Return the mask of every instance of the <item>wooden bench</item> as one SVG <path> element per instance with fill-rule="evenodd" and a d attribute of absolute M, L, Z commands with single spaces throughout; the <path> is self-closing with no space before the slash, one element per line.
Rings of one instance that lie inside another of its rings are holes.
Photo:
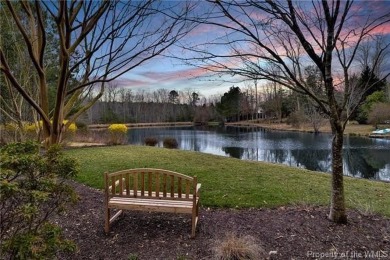
<path fill-rule="evenodd" d="M 104 202 L 105 214 L 105 233 L 109 232 L 110 225 L 122 212 L 122 210 L 130 210 L 179 213 L 183 213 L 192 214 L 192 227 L 191 238 L 195 237 L 195 233 L 198 220 L 200 192 L 201 183 L 197 183 L 197 177 L 191 177 L 175 172 L 161 169 L 143 168 L 138 168 L 109 173 L 105 173 L 104 177 L 105 183 L 105 198 Z M 111 209 L 120 209 L 111 217 Z"/>

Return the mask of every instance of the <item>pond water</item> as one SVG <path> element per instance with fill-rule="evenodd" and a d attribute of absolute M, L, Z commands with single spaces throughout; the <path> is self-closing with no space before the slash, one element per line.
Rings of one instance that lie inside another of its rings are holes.
<path fill-rule="evenodd" d="M 167 137 L 173 137 L 178 141 L 180 149 L 233 157 L 245 160 L 264 161 L 284 164 L 290 166 L 305 168 L 311 170 L 326 172 L 331 172 L 331 144 L 332 136 L 328 134 L 317 134 L 268 130 L 260 128 L 218 127 L 172 127 L 168 128 L 138 128 L 129 130 L 129 143 L 138 145 L 142 145 L 145 137 L 156 137 L 160 142 L 158 146 L 162 146 L 162 140 Z M 346 136 L 344 142 L 344 171 L 345 175 L 363 178 L 390 181 L 390 140 Z"/>

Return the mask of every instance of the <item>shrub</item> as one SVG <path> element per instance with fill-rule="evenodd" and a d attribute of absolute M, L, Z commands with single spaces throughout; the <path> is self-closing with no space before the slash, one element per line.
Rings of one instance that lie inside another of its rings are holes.
<path fill-rule="evenodd" d="M 42 128 L 43 123 L 41 119 L 40 121 L 31 123 L 26 123 L 24 126 L 24 131 L 25 131 L 27 135 L 27 139 L 32 139 L 36 138 L 38 133 Z M 77 127 L 75 123 L 71 123 L 68 128 L 67 128 L 63 134 L 63 140 L 73 138 L 77 130 Z M 63 120 L 63 125 L 66 125 L 68 122 L 68 120 Z M 51 123 L 53 122 L 51 121 L 50 121 Z"/>
<path fill-rule="evenodd" d="M 0 125 L 0 137 L 1 143 L 9 143 L 23 140 L 24 134 L 23 128 L 21 129 L 18 124 L 11 122 L 12 123 L 7 123 Z"/>
<path fill-rule="evenodd" d="M 77 129 L 78 129 L 75 123 L 71 123 L 68 127 L 64 132 L 62 136 L 62 141 L 63 143 L 67 141 L 65 140 L 72 140 L 75 136 Z M 64 120 L 63 123 L 64 127 L 68 122 L 68 120 Z"/>
<path fill-rule="evenodd" d="M 24 127 L 26 132 L 37 132 L 39 128 L 42 128 L 43 124 L 42 120 L 38 121 L 40 122 L 26 123 Z M 75 123 L 71 123 L 68 128 L 67 131 L 75 133 L 77 129 L 77 127 Z M 63 120 L 63 125 L 66 125 L 68 122 L 68 120 Z M 50 122 L 52 123 L 52 119 Z"/>
<path fill-rule="evenodd" d="M 126 125 L 124 124 L 111 124 L 108 128 L 110 132 L 121 133 L 126 134 L 128 129 Z"/>
<path fill-rule="evenodd" d="M 360 123 L 358 124 L 363 124 L 367 123 L 368 118 L 369 114 L 372 110 L 374 104 L 386 102 L 386 95 L 384 91 L 376 91 L 371 94 L 372 95 L 367 96 L 365 100 L 361 106 L 358 110 L 358 114 L 356 120 Z"/>
<path fill-rule="evenodd" d="M 109 139 L 110 139 L 109 143 L 112 144 L 116 145 L 117 144 L 121 144 L 125 143 L 128 129 L 126 125 L 124 124 L 112 124 L 108 127 L 109 135 Z"/>
<path fill-rule="evenodd" d="M 13 123 L 7 123 L 9 124 L 5 124 L 5 126 L 4 130 L 9 131 L 17 131 L 19 128 L 17 124 Z"/>
<path fill-rule="evenodd" d="M 64 183 L 65 179 L 73 177 L 77 174 L 77 165 L 74 160 L 64 157 L 56 145 L 43 154 L 40 153 L 38 144 L 31 142 L 27 143 L 16 143 L 5 146 L 0 150 L 1 159 L 0 166 L 0 215 L 1 221 L 0 228 L 1 256 L 8 259 L 51 259 L 60 251 L 72 251 L 76 248 L 72 242 L 64 238 L 59 227 L 47 220 L 54 215 L 63 212 L 70 203 L 75 202 L 77 197 L 72 188 Z"/>
<path fill-rule="evenodd" d="M 291 125 L 296 128 L 299 128 L 301 125 L 302 124 L 306 122 L 305 116 L 303 112 L 304 111 L 293 111 L 295 112 L 291 113 L 287 119 L 287 122 L 285 122 L 289 125 Z"/>
<path fill-rule="evenodd" d="M 37 129 L 38 129 L 38 125 L 35 123 L 29 123 L 25 124 L 24 128 L 26 132 L 31 133 L 36 133 Z"/>
<path fill-rule="evenodd" d="M 368 115 L 368 123 L 372 124 L 376 129 L 378 128 L 378 124 L 383 123 L 389 120 L 390 120 L 390 103 L 384 103 L 380 102 L 382 103 L 377 103 L 372 105 L 372 108 Z"/>
<path fill-rule="evenodd" d="M 88 129 L 88 125 L 87 124 L 83 122 L 78 121 L 74 124 L 76 124 L 77 129 Z"/>
<path fill-rule="evenodd" d="M 75 123 L 71 123 L 66 131 L 66 132 L 73 133 L 73 134 L 77 131 L 77 127 Z M 68 122 L 68 120 L 64 120 L 63 123 L 65 126 Z"/>
<path fill-rule="evenodd" d="M 249 259 L 247 260 L 267 259 L 267 255 L 263 248 L 256 244 L 255 239 L 251 236 L 238 236 L 233 233 L 229 233 L 220 241 L 216 241 L 214 245 L 214 258 L 224 260 L 233 260 Z"/>
<path fill-rule="evenodd" d="M 148 137 L 144 139 L 144 141 L 145 145 L 150 146 L 156 146 L 158 143 L 158 139 L 154 137 Z"/>
<path fill-rule="evenodd" d="M 174 138 L 168 137 L 163 140 L 163 147 L 165 148 L 174 149 L 178 148 L 178 143 L 176 139 Z"/>

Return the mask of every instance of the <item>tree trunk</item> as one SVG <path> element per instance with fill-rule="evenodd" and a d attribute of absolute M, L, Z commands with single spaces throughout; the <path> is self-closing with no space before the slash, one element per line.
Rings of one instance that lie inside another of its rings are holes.
<path fill-rule="evenodd" d="M 332 186 L 331 203 L 329 217 L 330 220 L 336 223 L 346 223 L 347 219 L 345 205 L 344 193 L 343 176 L 343 162 L 342 155 L 343 139 L 343 129 L 340 124 L 340 122 L 331 122 L 332 127 L 333 131 L 332 150 L 332 180 L 331 178 Z"/>

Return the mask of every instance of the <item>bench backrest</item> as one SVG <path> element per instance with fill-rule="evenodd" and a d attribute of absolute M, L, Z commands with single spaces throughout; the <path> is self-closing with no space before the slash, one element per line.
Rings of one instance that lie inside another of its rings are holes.
<path fill-rule="evenodd" d="M 193 200 L 194 196 L 196 197 L 197 178 L 188 176 L 175 172 L 166 170 L 149 168 L 138 168 L 109 173 L 105 172 L 105 188 L 106 196 L 110 197 L 119 196 L 128 197 L 151 198 L 171 199 L 178 200 Z"/>

